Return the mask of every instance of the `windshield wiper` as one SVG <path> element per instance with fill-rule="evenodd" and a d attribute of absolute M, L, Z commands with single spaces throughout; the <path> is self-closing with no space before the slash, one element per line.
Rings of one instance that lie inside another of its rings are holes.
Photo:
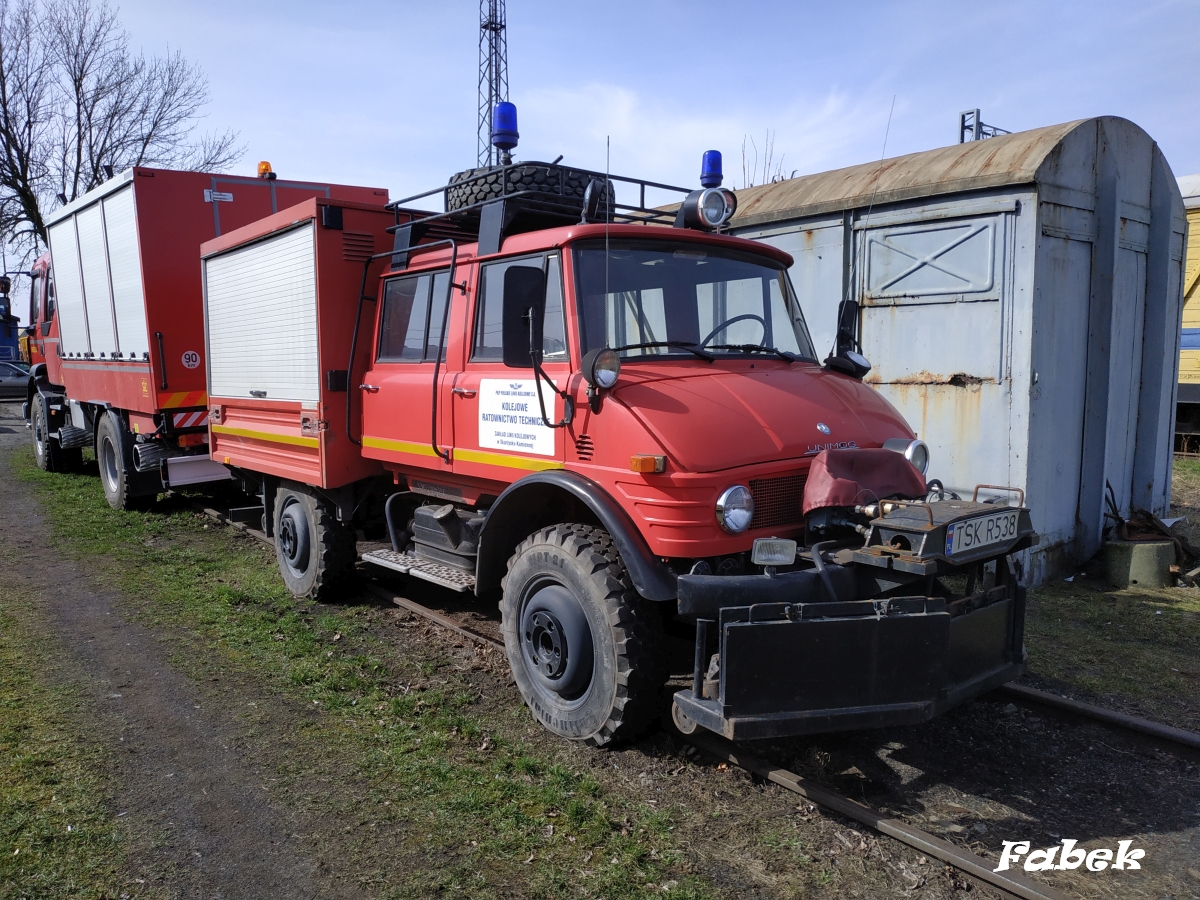
<path fill-rule="evenodd" d="M 789 363 L 795 362 L 800 358 L 774 347 L 770 347 L 756 344 L 710 344 L 708 346 L 714 349 L 737 350 L 744 352 L 764 352 L 773 354 Z"/>
<path fill-rule="evenodd" d="M 711 363 L 715 361 L 715 356 L 700 349 L 693 343 L 682 341 L 662 341 L 656 342 L 633 344 L 610 348 L 616 352 L 637 349 L 664 348 L 676 348 L 686 350 Z"/>

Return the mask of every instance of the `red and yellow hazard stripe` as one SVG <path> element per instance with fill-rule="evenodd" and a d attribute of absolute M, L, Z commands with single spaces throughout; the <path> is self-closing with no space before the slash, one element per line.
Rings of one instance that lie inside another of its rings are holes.
<path fill-rule="evenodd" d="M 206 391 L 192 391 L 188 392 L 177 392 L 160 396 L 160 408 L 165 409 L 207 406 L 208 398 Z"/>

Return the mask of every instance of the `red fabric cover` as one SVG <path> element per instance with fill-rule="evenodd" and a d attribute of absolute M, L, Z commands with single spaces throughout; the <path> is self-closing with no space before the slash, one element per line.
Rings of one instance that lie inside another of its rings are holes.
<path fill-rule="evenodd" d="M 806 516 L 813 510 L 830 507 L 850 507 L 869 504 L 887 498 L 923 499 L 927 493 L 923 476 L 902 454 L 883 448 L 833 449 L 820 452 L 813 459 L 804 490 L 803 512 Z"/>

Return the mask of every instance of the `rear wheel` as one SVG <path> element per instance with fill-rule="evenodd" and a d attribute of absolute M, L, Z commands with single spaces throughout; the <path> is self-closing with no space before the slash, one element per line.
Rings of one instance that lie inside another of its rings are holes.
<path fill-rule="evenodd" d="M 95 452 L 101 483 L 106 499 L 111 507 L 118 510 L 145 509 L 151 505 L 162 487 L 161 478 L 154 472 L 144 473 L 138 472 L 133 465 L 131 438 L 118 414 L 110 410 L 103 415 L 98 426 L 95 443 Z"/>
<path fill-rule="evenodd" d="M 299 487 L 283 486 L 278 489 L 276 497 L 274 531 L 278 565 L 285 584 L 294 596 L 326 600 L 352 576 L 355 558 L 356 538 L 352 529 L 338 522 L 328 502 Z"/>
<path fill-rule="evenodd" d="M 501 604 L 506 651 L 514 678 L 535 719 L 554 733 L 598 747 L 635 737 L 647 729 L 657 716 L 667 672 L 662 655 L 662 624 L 655 608 L 636 592 L 608 533 L 601 528 L 576 524 L 562 524 L 540 530 L 522 542 L 509 562 Z"/>

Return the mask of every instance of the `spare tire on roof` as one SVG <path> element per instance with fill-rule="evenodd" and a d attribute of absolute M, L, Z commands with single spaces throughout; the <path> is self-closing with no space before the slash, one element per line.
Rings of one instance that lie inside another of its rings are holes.
<path fill-rule="evenodd" d="M 589 173 L 561 166 L 535 162 L 512 165 L 506 170 L 502 167 L 485 167 L 466 170 L 453 175 L 445 192 L 446 211 L 450 212 L 501 197 L 502 195 L 528 191 L 533 193 L 524 195 L 527 199 L 560 202 L 565 199 L 571 207 L 582 209 L 582 203 L 588 184 L 596 177 Z M 606 197 L 615 203 L 615 187 L 610 180 Z M 604 206 L 602 201 L 600 209 L 602 215 Z"/>

